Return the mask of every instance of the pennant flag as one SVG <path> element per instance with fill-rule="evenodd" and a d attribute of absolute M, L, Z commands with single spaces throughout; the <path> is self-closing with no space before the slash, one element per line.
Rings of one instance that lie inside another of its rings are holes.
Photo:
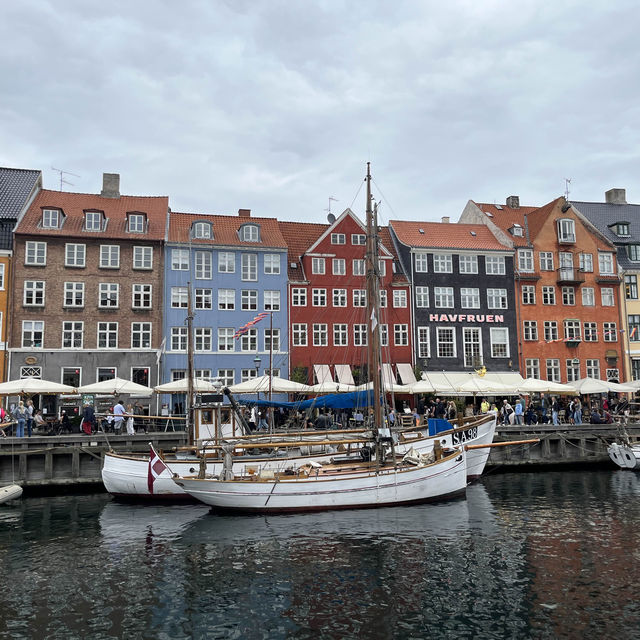
<path fill-rule="evenodd" d="M 239 339 L 243 335 L 248 332 L 251 327 L 266 317 L 269 316 L 269 312 L 261 312 L 254 318 L 248 322 L 244 325 L 237 329 L 234 335 L 234 339 Z"/>
<path fill-rule="evenodd" d="M 378 323 L 377 320 L 375 313 L 375 310 L 372 310 L 371 317 L 371 327 L 372 331 L 375 330 L 376 327 Z"/>
<path fill-rule="evenodd" d="M 163 471 L 168 470 L 167 466 L 163 461 L 155 450 L 151 442 L 150 444 L 150 456 L 148 470 L 148 487 L 150 494 L 153 494 L 153 488 L 155 480 L 161 475 Z"/>

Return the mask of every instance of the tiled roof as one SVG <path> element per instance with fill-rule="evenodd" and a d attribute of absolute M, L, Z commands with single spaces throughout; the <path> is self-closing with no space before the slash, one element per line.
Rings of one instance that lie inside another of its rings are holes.
<path fill-rule="evenodd" d="M 498 250 L 503 251 L 510 250 L 499 242 L 490 230 L 482 224 L 445 223 L 406 221 L 391 221 L 390 224 L 399 240 L 404 244 L 411 247 L 419 247 L 445 249 Z"/>
<path fill-rule="evenodd" d="M 564 202 L 564 198 L 557 198 L 549 203 L 532 211 L 526 215 L 528 229 L 530 241 L 533 243 L 550 215 L 559 205 L 561 200 Z"/>
<path fill-rule="evenodd" d="M 16 234 L 113 239 L 134 239 L 159 240 L 164 239 L 169 197 L 133 196 L 121 196 L 117 198 L 108 198 L 100 195 L 41 190 L 16 229 Z M 84 215 L 87 210 L 104 212 L 107 223 L 105 230 L 100 232 L 83 231 Z M 43 208 L 61 209 L 64 215 L 64 223 L 60 229 L 41 228 Z M 148 224 L 147 234 L 133 233 L 127 231 L 127 216 L 129 212 L 146 213 Z"/>
<path fill-rule="evenodd" d="M 288 277 L 291 282 L 303 281 L 305 278 L 300 258 L 317 240 L 327 229 L 330 225 L 319 223 L 308 223 L 280 221 L 279 226 L 282 234 L 288 247 Z M 296 264 L 296 267 L 292 268 L 291 264 Z"/>
<path fill-rule="evenodd" d="M 8 168 L 0 167 L 0 218 L 17 219 L 22 208 L 26 203 L 34 188 L 40 180 L 41 174 L 40 170 L 32 170 Z"/>
<path fill-rule="evenodd" d="M 507 233 L 516 246 L 524 246 L 528 245 L 526 231 L 523 231 L 523 236 L 515 236 L 506 231 L 517 223 L 525 229 L 525 215 L 536 210 L 538 207 L 528 206 L 521 206 L 517 208 L 509 207 L 505 205 L 501 205 L 482 203 L 474 203 L 494 224 Z"/>
<path fill-rule="evenodd" d="M 379 235 L 382 245 L 390 252 L 394 259 L 394 262 L 398 271 L 393 274 L 392 282 L 397 283 L 409 283 L 408 278 L 401 269 L 401 265 L 392 239 L 389 227 L 381 227 L 379 230 Z"/>
<path fill-rule="evenodd" d="M 170 212 L 168 241 L 184 243 L 230 246 L 263 247 L 286 248 L 287 244 L 280 230 L 278 222 L 275 218 L 264 218 L 211 214 Z M 210 222 L 212 226 L 213 239 L 201 239 L 191 238 L 191 231 L 193 223 L 198 221 Z M 260 242 L 251 242 L 241 240 L 238 231 L 244 224 L 254 224 L 260 227 Z"/>

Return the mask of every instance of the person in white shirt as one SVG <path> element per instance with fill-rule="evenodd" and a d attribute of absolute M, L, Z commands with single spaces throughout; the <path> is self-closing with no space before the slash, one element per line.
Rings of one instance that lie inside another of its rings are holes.
<path fill-rule="evenodd" d="M 124 420 L 125 408 L 120 399 L 117 403 L 113 408 L 114 420 L 113 424 L 115 433 L 120 435 Z"/>

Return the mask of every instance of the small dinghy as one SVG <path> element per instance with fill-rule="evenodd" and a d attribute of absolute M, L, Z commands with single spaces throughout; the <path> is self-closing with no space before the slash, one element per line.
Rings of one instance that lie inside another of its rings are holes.
<path fill-rule="evenodd" d="M 4 487 L 0 487 L 0 504 L 15 499 L 20 498 L 23 492 L 22 487 L 16 484 L 12 484 Z"/>

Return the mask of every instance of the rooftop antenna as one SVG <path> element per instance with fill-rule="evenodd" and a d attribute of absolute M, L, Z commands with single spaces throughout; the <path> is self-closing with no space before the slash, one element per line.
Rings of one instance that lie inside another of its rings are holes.
<path fill-rule="evenodd" d="M 331 195 L 328 200 L 329 200 L 328 204 L 328 208 L 324 210 L 330 214 L 332 213 L 331 208 L 331 202 L 334 201 L 340 201 Z"/>
<path fill-rule="evenodd" d="M 565 178 L 565 198 L 568 202 L 569 200 L 569 192 L 570 194 L 569 186 L 571 183 L 571 179 L 567 178 Z"/>
<path fill-rule="evenodd" d="M 51 167 L 52 170 L 59 173 L 60 183 L 60 191 L 64 190 L 63 189 L 63 183 L 70 186 L 75 185 L 64 178 L 64 174 L 80 178 L 80 176 L 69 171 L 55 168 Z"/>

